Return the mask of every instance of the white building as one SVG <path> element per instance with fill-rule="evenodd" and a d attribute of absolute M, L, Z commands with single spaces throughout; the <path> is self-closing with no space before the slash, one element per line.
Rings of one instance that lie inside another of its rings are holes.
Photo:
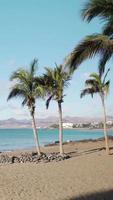
<path fill-rule="evenodd" d="M 63 128 L 73 128 L 73 123 L 63 123 Z"/>
<path fill-rule="evenodd" d="M 83 127 L 83 123 L 79 123 L 75 124 L 76 128 L 82 128 Z"/>
<path fill-rule="evenodd" d="M 99 122 L 92 122 L 91 125 L 91 127 L 98 128 L 99 128 Z"/>
<path fill-rule="evenodd" d="M 107 124 L 108 125 L 112 125 L 113 123 L 113 121 L 107 121 L 106 125 Z"/>

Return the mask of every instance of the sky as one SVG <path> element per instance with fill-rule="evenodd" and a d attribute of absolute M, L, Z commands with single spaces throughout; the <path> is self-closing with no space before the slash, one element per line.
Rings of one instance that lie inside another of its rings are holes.
<path fill-rule="evenodd" d="M 38 58 L 38 69 L 37 74 L 42 74 L 44 71 L 44 67 L 54 67 L 56 63 L 61 65 L 66 57 L 81 40 L 87 35 L 100 32 L 102 25 L 97 18 L 89 24 L 83 21 L 80 14 L 82 8 L 87 0 L 28 0 L 0 0 L 0 120 L 11 118 L 22 119 L 29 118 L 29 113 L 26 107 L 22 108 L 20 99 L 13 99 L 7 102 L 7 98 L 12 84 L 9 79 L 13 71 L 14 71 L 22 67 L 29 68 L 29 65 L 34 58 Z M 84 87 L 84 83 L 91 72 L 97 72 L 98 64 L 98 59 L 97 57 L 93 59 L 85 61 L 75 72 L 68 88 L 65 92 L 66 96 L 63 105 L 63 112 L 64 116 L 100 117 L 102 114 L 102 110 L 100 98 L 96 94 L 93 99 L 89 96 L 80 99 L 80 92 Z M 43 118 L 51 116 L 56 116 L 58 115 L 56 102 L 51 102 L 49 109 L 46 111 L 45 105 L 45 101 L 37 100 L 36 117 Z M 112 75 L 113 77 L 112 60 L 106 65 L 111 68 L 109 77 L 111 82 L 110 92 L 106 102 L 108 116 L 113 114 L 113 91 L 112 84 L 113 86 Z"/>

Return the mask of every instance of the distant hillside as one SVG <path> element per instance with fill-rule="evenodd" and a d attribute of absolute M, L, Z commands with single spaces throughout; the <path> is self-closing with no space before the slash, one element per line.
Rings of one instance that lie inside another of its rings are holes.
<path fill-rule="evenodd" d="M 0 120 L 0 128 L 30 128 L 31 126 L 31 122 L 30 120 L 22 119 L 24 120 L 19 120 L 12 118 L 5 120 Z M 72 117 L 66 116 L 65 118 L 64 116 L 63 122 L 81 123 L 94 122 L 99 122 L 103 120 L 100 118 L 91 118 L 85 117 L 87 118 L 83 117 Z M 49 127 L 53 124 L 57 124 L 58 122 L 58 118 L 56 117 L 49 117 L 41 119 L 36 119 L 37 126 L 40 127 L 44 128 Z M 113 116 L 109 116 L 108 115 L 107 120 L 109 120 L 113 121 Z"/>

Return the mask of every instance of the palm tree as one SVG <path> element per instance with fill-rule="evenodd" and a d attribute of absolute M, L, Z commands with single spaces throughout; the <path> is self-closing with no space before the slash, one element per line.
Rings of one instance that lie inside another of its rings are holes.
<path fill-rule="evenodd" d="M 38 87 L 35 83 L 34 78 L 35 80 L 35 75 L 37 67 L 37 61 L 38 60 L 34 59 L 30 66 L 30 70 L 20 69 L 13 73 L 10 79 L 12 80 L 10 81 L 16 81 L 16 82 L 13 87 L 12 87 L 7 100 L 9 100 L 15 97 L 23 98 L 22 99 L 22 106 L 26 105 L 28 107 L 32 120 L 32 124 L 34 136 L 35 141 L 36 145 L 36 150 L 37 148 L 38 155 L 40 155 L 40 150 L 38 137 L 36 125 L 35 118 L 35 108 L 36 98 L 42 98 L 43 94 L 43 91 L 39 83 Z"/>
<path fill-rule="evenodd" d="M 73 72 L 84 60 L 85 60 L 94 56 L 98 54 L 100 55 L 99 66 L 99 72 L 100 74 L 104 73 L 106 63 L 110 60 L 113 55 L 113 0 L 87 0 L 82 11 L 82 15 L 83 19 L 89 22 L 96 17 L 99 17 L 100 21 L 101 19 L 104 24 L 103 29 L 101 34 L 95 34 L 87 36 L 83 41 L 79 43 L 68 57 L 67 56 L 66 63 Z"/>
<path fill-rule="evenodd" d="M 62 65 L 58 66 L 56 64 L 56 67 L 54 69 L 50 68 L 45 68 L 46 71 L 42 78 L 44 81 L 45 88 L 46 92 L 46 94 L 48 98 L 46 102 L 46 108 L 48 109 L 50 101 L 53 100 L 55 100 L 56 101 L 58 105 L 59 119 L 59 139 L 60 149 L 60 153 L 62 156 L 64 152 L 63 149 L 63 144 L 62 146 L 63 140 L 63 134 L 62 117 L 62 104 L 64 100 L 64 89 L 68 87 L 70 78 L 71 78 L 68 72 L 65 71 Z"/>
<path fill-rule="evenodd" d="M 103 29 L 102 33 L 109 36 L 113 36 L 113 0 L 88 0 L 85 4 L 83 9 L 82 10 L 82 16 L 83 20 L 87 20 L 85 21 L 89 22 L 93 19 L 97 17 L 103 22 L 101 23 L 104 23 Z"/>
<path fill-rule="evenodd" d="M 93 34 L 88 36 L 81 42 L 75 47 L 71 54 L 67 57 L 66 61 L 66 65 L 73 71 L 78 68 L 79 65 L 84 61 L 89 58 L 91 58 L 95 56 L 95 55 L 99 55 L 100 56 L 99 67 L 99 72 L 102 76 L 102 73 L 104 73 L 106 63 L 113 57 L 113 39 L 112 39 L 105 35 L 101 34 Z"/>
<path fill-rule="evenodd" d="M 108 138 L 107 134 L 106 121 L 106 116 L 105 101 L 105 95 L 107 95 L 109 90 L 110 81 L 108 80 L 107 82 L 106 80 L 109 70 L 109 68 L 103 78 L 101 78 L 103 77 L 99 75 L 101 74 L 93 73 L 90 75 L 90 79 L 86 80 L 85 85 L 86 83 L 86 87 L 81 93 L 81 98 L 86 95 L 89 94 L 93 97 L 94 94 L 97 93 L 98 93 L 101 99 L 103 109 L 104 121 L 103 119 L 104 129 L 105 142 L 106 148 L 106 153 L 109 154 L 110 154 L 109 149 Z"/>

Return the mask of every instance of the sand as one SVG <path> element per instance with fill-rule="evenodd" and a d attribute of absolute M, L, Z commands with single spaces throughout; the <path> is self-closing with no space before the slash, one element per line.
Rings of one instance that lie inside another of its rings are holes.
<path fill-rule="evenodd" d="M 89 199 L 93 200 L 100 199 L 104 199 L 113 200 L 113 155 L 106 156 L 105 150 L 99 150 L 104 146 L 104 142 L 91 142 L 83 143 L 71 143 L 64 146 L 65 152 L 71 152 L 72 157 L 68 160 L 63 161 L 59 162 L 43 163 L 35 164 L 31 163 L 27 164 L 18 164 L 0 165 L 0 200 L 70 200 Z M 58 145 L 54 147 L 46 147 L 42 149 L 45 153 L 46 152 L 58 151 Z M 113 147 L 113 143 L 111 140 L 110 146 Z"/>

